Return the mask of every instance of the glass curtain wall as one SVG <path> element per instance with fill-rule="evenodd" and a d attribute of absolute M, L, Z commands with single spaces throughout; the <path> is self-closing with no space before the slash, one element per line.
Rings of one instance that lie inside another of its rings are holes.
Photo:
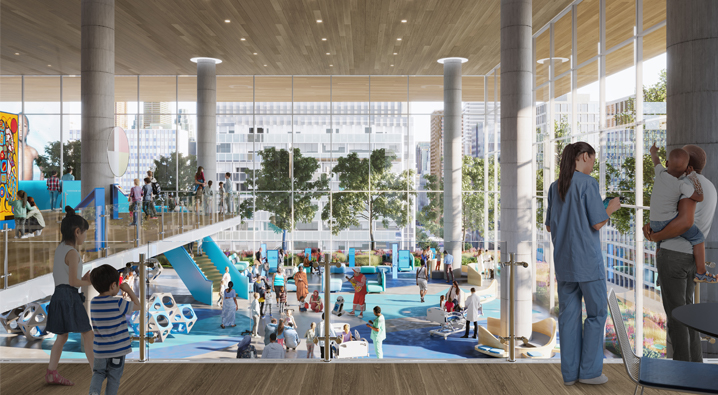
<path fill-rule="evenodd" d="M 535 249 L 536 253 L 535 302 L 537 308 L 555 316 L 558 310 L 550 237 L 543 226 L 548 187 L 558 177 L 558 159 L 565 145 L 578 141 L 589 142 L 598 152 L 597 164 L 592 175 L 597 179 L 605 196 L 625 196 L 625 203 L 601 232 L 608 288 L 616 291 L 637 355 L 665 356 L 665 312 L 662 306 L 655 266 L 655 243 L 644 241 L 641 228 L 648 218 L 648 206 L 653 183 L 653 168 L 647 149 L 655 142 L 661 149 L 661 155 L 665 155 L 666 95 L 666 31 L 665 1 L 653 0 L 620 1 L 616 0 L 583 0 L 575 2 L 534 35 L 535 168 L 537 181 L 534 203 L 536 214 Z M 620 355 L 611 320 L 607 323 L 605 349 L 616 356 Z"/>

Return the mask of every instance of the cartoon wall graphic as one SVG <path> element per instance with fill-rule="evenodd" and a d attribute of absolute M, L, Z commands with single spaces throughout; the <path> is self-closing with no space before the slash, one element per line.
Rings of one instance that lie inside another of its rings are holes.
<path fill-rule="evenodd" d="M 18 123 L 19 119 L 17 114 L 0 112 L 0 221 L 5 220 L 12 216 L 12 211 L 9 204 L 11 200 L 15 199 L 18 189 L 18 131 L 19 127 Z"/>

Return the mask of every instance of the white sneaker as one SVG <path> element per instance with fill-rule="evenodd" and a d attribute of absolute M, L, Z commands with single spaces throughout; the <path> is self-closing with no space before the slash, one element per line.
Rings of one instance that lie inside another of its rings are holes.
<path fill-rule="evenodd" d="M 40 236 L 42 234 L 42 230 L 39 230 L 35 232 L 35 236 Z"/>
<path fill-rule="evenodd" d="M 24 239 L 28 238 L 31 236 L 28 234 L 24 234 L 26 235 L 23 235 L 19 238 Z"/>

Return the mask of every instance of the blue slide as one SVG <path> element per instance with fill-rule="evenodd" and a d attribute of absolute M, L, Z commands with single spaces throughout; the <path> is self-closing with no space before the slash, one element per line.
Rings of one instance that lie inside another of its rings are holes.
<path fill-rule="evenodd" d="M 208 305 L 212 305 L 213 293 L 212 287 L 213 285 L 212 281 L 208 280 L 186 250 L 182 247 L 177 248 L 166 252 L 163 255 L 167 258 L 178 275 L 188 289 L 195 300 Z"/>
<path fill-rule="evenodd" d="M 229 273 L 236 293 L 239 298 L 245 299 L 249 299 L 249 279 L 245 276 L 239 273 L 239 272 L 229 259 L 214 241 L 211 237 L 208 236 L 203 239 L 202 247 L 204 252 L 222 275 L 225 273 L 225 268 L 229 266 Z"/>

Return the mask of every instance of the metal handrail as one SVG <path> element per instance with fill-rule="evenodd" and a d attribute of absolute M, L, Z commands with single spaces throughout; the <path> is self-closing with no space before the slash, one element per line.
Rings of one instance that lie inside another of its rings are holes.
<path fill-rule="evenodd" d="M 509 261 L 500 263 L 501 266 L 509 268 L 510 273 L 509 276 L 509 335 L 506 337 L 500 337 L 501 342 L 505 345 L 508 341 L 509 350 L 507 360 L 509 362 L 515 362 L 516 358 L 515 359 L 516 348 L 515 344 L 517 339 L 522 340 L 525 344 L 529 340 L 523 336 L 515 336 L 515 297 L 514 293 L 515 275 L 515 266 L 521 266 L 525 268 L 529 267 L 527 262 L 515 262 L 515 253 L 509 253 Z"/>

